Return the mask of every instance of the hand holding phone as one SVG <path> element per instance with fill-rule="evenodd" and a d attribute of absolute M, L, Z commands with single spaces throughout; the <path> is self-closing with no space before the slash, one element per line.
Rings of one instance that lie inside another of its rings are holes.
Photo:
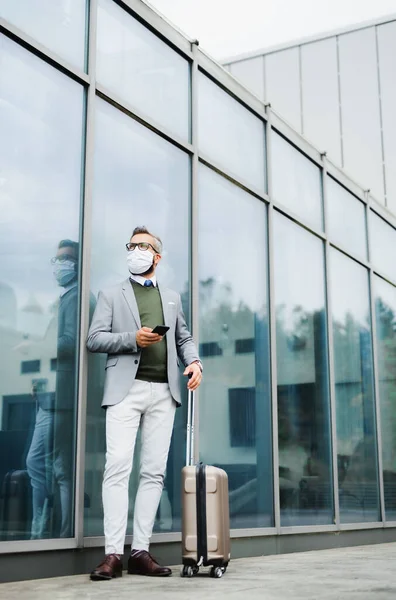
<path fill-rule="evenodd" d="M 168 326 L 158 325 L 152 330 L 152 333 L 157 334 L 161 336 L 164 336 L 167 332 L 169 329 L 169 327 Z"/>

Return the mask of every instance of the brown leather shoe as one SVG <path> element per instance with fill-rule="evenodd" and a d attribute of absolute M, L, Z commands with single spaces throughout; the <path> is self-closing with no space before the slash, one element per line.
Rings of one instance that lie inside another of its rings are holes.
<path fill-rule="evenodd" d="M 115 554 L 106 555 L 102 562 L 91 572 L 90 577 L 91 581 L 109 580 L 118 577 L 122 577 L 122 566 L 123 568 L 122 560 Z"/>
<path fill-rule="evenodd" d="M 134 550 L 130 556 L 128 562 L 128 573 L 131 574 L 162 577 L 170 576 L 172 573 L 171 569 L 159 565 L 149 552 L 142 550 Z"/>

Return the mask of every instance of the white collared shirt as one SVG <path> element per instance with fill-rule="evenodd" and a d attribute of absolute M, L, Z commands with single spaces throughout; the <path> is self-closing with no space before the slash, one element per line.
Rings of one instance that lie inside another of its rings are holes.
<path fill-rule="evenodd" d="M 131 274 L 129 278 L 138 283 L 142 286 L 144 286 L 145 282 L 149 280 L 148 279 L 140 275 L 133 275 Z M 155 273 L 150 279 L 154 287 L 157 287 L 157 282 Z"/>

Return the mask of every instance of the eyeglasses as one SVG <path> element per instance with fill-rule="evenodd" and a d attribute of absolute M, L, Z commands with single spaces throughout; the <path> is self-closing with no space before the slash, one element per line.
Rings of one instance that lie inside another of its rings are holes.
<path fill-rule="evenodd" d="M 158 252 L 154 247 L 153 245 L 147 242 L 133 243 L 131 242 L 126 244 L 126 248 L 128 252 L 135 250 L 136 246 L 138 249 L 142 251 L 146 251 L 151 247 L 157 255 L 159 253 Z"/>
<path fill-rule="evenodd" d="M 58 263 L 62 263 L 67 261 L 71 261 L 76 262 L 76 258 L 73 256 L 66 254 L 61 254 L 63 255 L 53 257 L 50 261 L 52 265 L 53 264 Z"/>

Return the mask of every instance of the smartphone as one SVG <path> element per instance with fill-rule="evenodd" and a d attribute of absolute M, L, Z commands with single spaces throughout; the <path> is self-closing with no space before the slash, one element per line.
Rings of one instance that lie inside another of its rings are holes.
<path fill-rule="evenodd" d="M 158 325 L 152 330 L 152 333 L 159 334 L 160 336 L 164 336 L 169 329 L 169 327 L 168 326 Z"/>

